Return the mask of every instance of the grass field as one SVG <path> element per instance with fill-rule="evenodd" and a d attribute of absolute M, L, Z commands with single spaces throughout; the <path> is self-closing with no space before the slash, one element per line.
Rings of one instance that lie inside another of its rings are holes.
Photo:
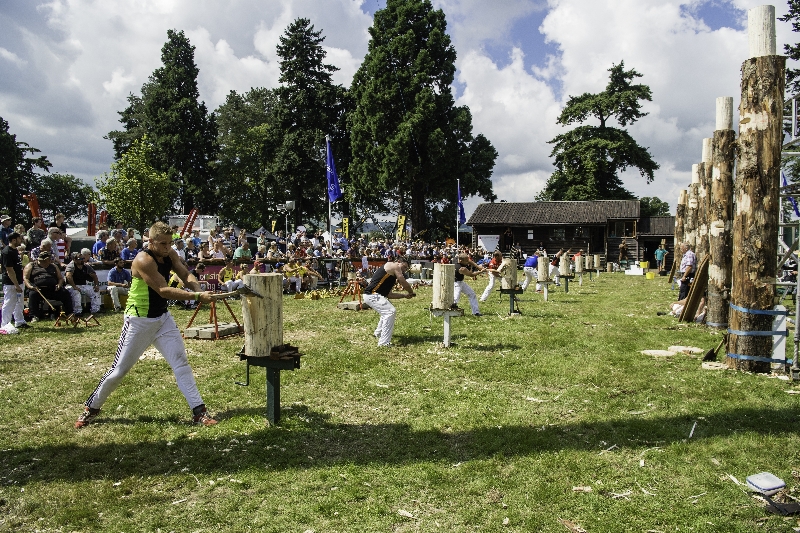
<path fill-rule="evenodd" d="M 188 410 L 166 362 L 149 355 L 139 362 L 106 404 L 97 423 L 79 431 L 72 428 L 83 402 L 113 359 L 122 315 L 103 315 L 100 328 L 54 329 L 46 321 L 19 335 L 0 337 L 0 384 L 4 408 L 0 424 L 0 531 L 263 531 L 267 532 L 466 531 L 560 532 L 791 531 L 799 521 L 767 514 L 741 483 L 748 475 L 767 470 L 785 480 L 790 490 L 800 485 L 798 396 L 786 393 L 800 388 L 785 380 L 724 370 L 703 370 L 698 356 L 649 357 L 639 351 L 684 344 L 709 349 L 721 338 L 706 328 L 655 315 L 676 297 L 664 280 L 607 274 L 551 293 L 549 303 L 533 293 L 522 296 L 522 315 L 508 318 L 508 302 L 494 295 L 482 307 L 483 317 L 453 318 L 453 347 L 442 348 L 443 323 L 427 313 L 431 289 L 420 289 L 418 299 L 396 301 L 398 319 L 392 349 L 378 349 L 372 336 L 377 314 L 335 310 L 338 299 L 284 300 L 285 340 L 302 348 L 302 369 L 282 373 L 283 423 L 275 428 L 265 424 L 264 370 L 253 369 L 250 388 L 236 386 L 246 369 L 236 356 L 244 340 L 186 341 L 201 393 L 220 423 L 211 429 L 190 426 Z M 189 312 L 172 311 L 181 327 L 189 321 Z M 482 291 L 484 279 L 472 284 Z"/>

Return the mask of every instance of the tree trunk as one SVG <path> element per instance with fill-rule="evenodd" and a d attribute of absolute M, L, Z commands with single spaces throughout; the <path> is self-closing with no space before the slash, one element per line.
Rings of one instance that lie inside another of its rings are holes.
<path fill-rule="evenodd" d="M 779 210 L 779 184 L 782 138 L 782 120 L 786 57 L 773 55 L 750 58 L 742 64 L 740 119 L 740 132 L 738 142 L 735 214 L 733 221 L 733 254 L 731 304 L 729 322 L 731 331 L 728 342 L 728 353 L 738 357 L 728 357 L 728 367 L 749 371 L 768 372 L 771 365 L 767 362 L 742 359 L 741 356 L 772 358 L 772 337 L 738 334 L 733 332 L 749 333 L 771 331 L 773 318 L 771 314 L 758 314 L 758 311 L 770 310 L 774 307 Z"/>
<path fill-rule="evenodd" d="M 434 263 L 432 309 L 445 310 L 450 309 L 454 302 L 454 289 L 455 277 L 454 279 L 456 265 Z"/>
<path fill-rule="evenodd" d="M 685 230 L 685 219 L 688 199 L 687 198 L 687 190 L 681 190 L 680 192 L 676 210 L 674 241 L 674 246 L 675 254 L 679 254 L 679 247 L 680 243 L 684 242 Z"/>
<path fill-rule="evenodd" d="M 242 307 L 245 338 L 245 354 L 252 357 L 268 357 L 272 348 L 283 344 L 283 301 L 282 288 L 283 278 L 282 274 L 248 274 L 243 277 L 244 284 L 263 297 L 249 296 L 242 296 Z"/>
<path fill-rule="evenodd" d="M 503 260 L 499 269 L 501 274 L 501 289 L 515 289 L 517 286 L 517 275 L 518 271 L 517 266 L 517 260 L 508 258 Z"/>
<path fill-rule="evenodd" d="M 733 181 L 735 132 L 731 129 L 715 131 L 713 139 L 712 174 L 710 189 L 710 207 L 708 215 L 709 227 L 709 246 L 711 261 L 709 266 L 708 299 L 706 322 L 708 326 L 718 328 L 727 328 L 728 322 L 730 290 L 731 286 L 732 232 L 733 214 Z"/>
<path fill-rule="evenodd" d="M 697 165 L 697 173 L 699 180 L 697 184 L 697 207 L 695 223 L 696 233 L 696 240 L 694 249 L 698 265 L 705 258 L 708 253 L 709 247 L 707 218 L 709 194 L 706 179 L 706 163 L 702 162 Z"/>
<path fill-rule="evenodd" d="M 696 228 L 698 204 L 698 183 L 691 183 L 688 188 L 687 205 L 684 223 L 684 242 L 688 242 L 692 249 L 695 249 L 697 241 L 697 232 Z M 697 165 L 693 165 L 693 176 L 697 171 Z"/>

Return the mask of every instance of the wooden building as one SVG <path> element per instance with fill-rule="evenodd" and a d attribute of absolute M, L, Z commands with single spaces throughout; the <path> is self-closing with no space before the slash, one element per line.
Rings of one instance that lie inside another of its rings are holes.
<path fill-rule="evenodd" d="M 582 249 L 591 254 L 601 254 L 616 262 L 621 242 L 626 239 L 629 259 L 640 261 L 648 260 L 655 267 L 654 251 L 664 238 L 669 254 L 667 258 L 668 267 L 674 257 L 673 243 L 674 217 L 641 217 L 639 200 L 601 200 L 597 201 L 564 201 L 513 203 L 507 202 L 479 204 L 467 223 L 473 228 L 473 243 L 496 244 L 501 251 L 508 252 L 515 243 L 528 255 L 542 246 L 552 255 L 562 248 L 575 251 Z"/>

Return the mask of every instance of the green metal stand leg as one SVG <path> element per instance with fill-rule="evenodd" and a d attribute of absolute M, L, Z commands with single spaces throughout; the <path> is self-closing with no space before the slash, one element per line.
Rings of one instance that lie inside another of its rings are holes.
<path fill-rule="evenodd" d="M 267 382 L 266 386 L 267 408 L 267 413 L 266 415 L 271 424 L 278 424 L 280 420 L 280 369 L 267 368 Z"/>

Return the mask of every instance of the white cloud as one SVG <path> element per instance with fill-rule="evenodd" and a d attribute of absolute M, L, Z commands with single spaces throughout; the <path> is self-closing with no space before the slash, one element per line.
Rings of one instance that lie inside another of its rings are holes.
<path fill-rule="evenodd" d="M 15 64 L 16 66 L 21 67 L 25 66 L 28 62 L 22 59 L 12 52 L 0 46 L 0 58 Z"/>

